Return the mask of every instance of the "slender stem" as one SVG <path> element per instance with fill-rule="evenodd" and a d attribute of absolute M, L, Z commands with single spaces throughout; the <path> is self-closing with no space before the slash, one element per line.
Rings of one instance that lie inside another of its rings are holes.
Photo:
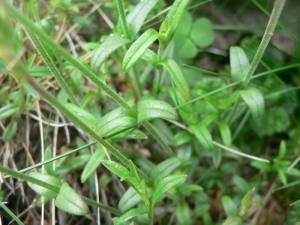
<path fill-rule="evenodd" d="M 14 213 L 9 210 L 10 209 L 6 207 L 4 203 L 0 202 L 0 208 L 3 208 L 16 222 L 20 225 L 24 225 L 24 224 Z"/>
<path fill-rule="evenodd" d="M 249 82 L 257 67 L 270 41 L 274 31 L 283 8 L 286 1 L 287 0 L 276 0 L 267 26 L 263 37 L 254 57 L 252 62 L 246 75 L 243 81 L 243 88 L 247 87 Z"/>
<path fill-rule="evenodd" d="M 101 203 L 95 201 L 90 199 L 83 196 L 80 197 L 89 205 L 94 206 L 99 208 L 104 209 L 118 216 L 122 215 L 122 213 L 118 210 L 114 208 Z"/>
<path fill-rule="evenodd" d="M 135 66 L 134 65 L 132 71 L 136 82 L 139 98 L 143 95 L 142 86 L 140 81 L 140 77 L 138 76 L 138 72 Z"/>
<path fill-rule="evenodd" d="M 34 46 L 37 50 L 49 69 L 55 78 L 56 78 L 71 101 L 73 103 L 77 105 L 79 105 L 78 101 L 76 100 L 75 96 L 70 89 L 67 84 L 66 80 L 62 74 L 60 73 L 54 64 L 52 60 L 41 42 L 37 36 L 29 30 L 27 30 L 25 29 L 28 35 Z"/>
<path fill-rule="evenodd" d="M 119 14 L 121 21 L 122 29 L 124 33 L 125 37 L 125 38 L 129 38 L 130 39 L 129 31 L 128 28 L 126 18 L 125 11 L 124 7 L 123 0 L 117 0 L 117 5 Z"/>

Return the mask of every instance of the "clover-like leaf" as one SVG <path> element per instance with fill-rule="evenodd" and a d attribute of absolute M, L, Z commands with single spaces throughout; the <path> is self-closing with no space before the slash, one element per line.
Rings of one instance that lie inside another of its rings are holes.
<path fill-rule="evenodd" d="M 94 54 L 91 59 L 90 66 L 91 64 L 91 68 L 96 74 L 100 74 L 102 72 L 100 71 L 102 65 L 108 57 L 111 54 L 117 49 L 130 42 L 130 40 L 124 38 L 117 35 L 112 35 L 114 36 L 108 36 L 100 45 L 96 50 Z"/>
<path fill-rule="evenodd" d="M 153 44 L 153 43 L 158 37 L 159 36 L 157 31 L 153 29 L 149 29 L 139 37 L 131 46 L 128 50 L 124 57 L 123 63 L 122 66 L 125 73 L 129 72 L 128 71 L 138 59 L 142 58 L 141 57 L 149 47 L 149 46 Z"/>
<path fill-rule="evenodd" d="M 172 79 L 176 86 L 179 90 L 183 97 L 185 101 L 189 101 L 190 99 L 190 91 L 188 85 L 182 72 L 181 71 L 180 67 L 177 64 L 173 59 L 166 57 L 161 64 L 166 68 L 171 76 Z"/>
<path fill-rule="evenodd" d="M 255 88 L 248 88 L 250 89 L 240 91 L 240 95 L 244 101 L 245 101 L 249 108 L 253 117 L 254 118 L 258 118 L 263 115 L 264 109 L 264 100 L 263 96 L 260 91 Z"/>
<path fill-rule="evenodd" d="M 73 189 L 65 182 L 64 182 L 61 187 L 58 195 L 56 198 L 55 205 L 60 209 L 66 212 L 76 215 L 83 215 L 88 216 L 89 211 L 88 207 L 81 197 L 76 193 L 74 189 Z"/>
<path fill-rule="evenodd" d="M 149 120 L 156 118 L 160 118 L 172 120 L 176 120 L 177 119 L 177 115 L 175 110 L 174 110 L 172 106 L 165 102 L 158 100 L 141 100 L 138 104 L 137 108 L 138 114 L 138 124 L 139 124 L 144 121 Z"/>
<path fill-rule="evenodd" d="M 197 125 L 192 125 L 189 127 L 193 132 L 199 141 L 205 149 L 211 150 L 213 147 L 213 142 L 212 137 L 210 133 L 205 124 L 201 121 L 196 124 Z"/>
<path fill-rule="evenodd" d="M 235 81 L 240 81 L 244 79 L 249 69 L 250 64 L 249 63 L 248 59 L 243 49 L 239 47 L 235 46 L 231 47 L 230 48 L 230 64 L 231 74 L 234 82 Z"/>

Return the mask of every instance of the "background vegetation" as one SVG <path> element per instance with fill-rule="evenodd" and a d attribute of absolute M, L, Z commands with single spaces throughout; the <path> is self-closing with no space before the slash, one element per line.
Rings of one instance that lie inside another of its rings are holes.
<path fill-rule="evenodd" d="M 181 0 L 173 1 L 143 0 L 77 1 L 67 0 L 31 1 L 0 1 L 0 150 L 0 201 L 2 224 L 62 224 L 299 224 L 299 177 L 300 129 L 299 118 L 300 112 L 299 77 L 300 59 L 299 1 L 267 1 L 247 0 L 208 1 Z"/>

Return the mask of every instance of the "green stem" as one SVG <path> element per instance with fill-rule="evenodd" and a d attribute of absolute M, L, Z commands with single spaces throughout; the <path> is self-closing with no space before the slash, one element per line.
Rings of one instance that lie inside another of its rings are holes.
<path fill-rule="evenodd" d="M 131 39 L 130 38 L 129 32 L 126 19 L 125 11 L 124 7 L 123 0 L 117 0 L 117 5 L 119 14 L 121 21 L 122 29 L 125 36 L 125 38 Z"/>
<path fill-rule="evenodd" d="M 4 203 L 0 202 L 0 208 L 3 208 L 16 222 L 20 225 L 24 225 L 24 223 L 12 212 L 6 207 Z"/>
<path fill-rule="evenodd" d="M 138 76 L 138 72 L 135 66 L 134 65 L 132 71 L 136 82 L 138 93 L 138 98 L 139 98 L 143 95 L 142 86 L 140 81 L 140 77 Z"/>
<path fill-rule="evenodd" d="M 120 216 L 123 214 L 120 211 L 114 208 L 101 203 L 95 201 L 90 199 L 83 196 L 80 197 L 89 205 L 97 207 L 108 211 L 118 216 Z"/>
<path fill-rule="evenodd" d="M 64 77 L 58 70 L 54 64 L 52 60 L 49 56 L 43 45 L 37 36 L 29 30 L 28 30 L 24 29 L 27 33 L 34 46 L 37 50 L 49 69 L 53 75 L 58 81 L 68 96 L 72 103 L 79 105 L 78 101 L 76 100 L 75 96 L 72 92 L 68 86 L 66 81 Z"/>
<path fill-rule="evenodd" d="M 252 62 L 246 75 L 243 81 L 243 86 L 244 88 L 248 86 L 249 82 L 257 67 L 268 45 L 270 40 L 273 35 L 274 31 L 283 8 L 286 1 L 287 0 L 276 0 L 267 26 L 263 37 L 254 57 Z"/>

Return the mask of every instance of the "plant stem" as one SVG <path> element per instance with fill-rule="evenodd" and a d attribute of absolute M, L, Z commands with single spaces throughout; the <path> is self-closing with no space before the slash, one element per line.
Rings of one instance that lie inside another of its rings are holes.
<path fill-rule="evenodd" d="M 20 225 L 24 225 L 24 224 L 14 213 L 9 210 L 10 209 L 6 207 L 4 203 L 0 202 L 0 208 L 3 208 L 16 222 Z"/>
<path fill-rule="evenodd" d="M 249 82 L 257 67 L 270 41 L 274 31 L 283 8 L 286 1 L 287 0 L 276 0 L 269 21 L 262 39 L 251 64 L 250 65 L 248 72 L 243 81 L 243 87 L 245 88 L 248 86 Z"/>
<path fill-rule="evenodd" d="M 125 11 L 124 7 L 123 0 L 117 0 L 117 5 L 119 14 L 121 21 L 122 29 L 125 36 L 125 38 L 131 39 L 130 38 L 129 32 L 126 19 Z"/>

